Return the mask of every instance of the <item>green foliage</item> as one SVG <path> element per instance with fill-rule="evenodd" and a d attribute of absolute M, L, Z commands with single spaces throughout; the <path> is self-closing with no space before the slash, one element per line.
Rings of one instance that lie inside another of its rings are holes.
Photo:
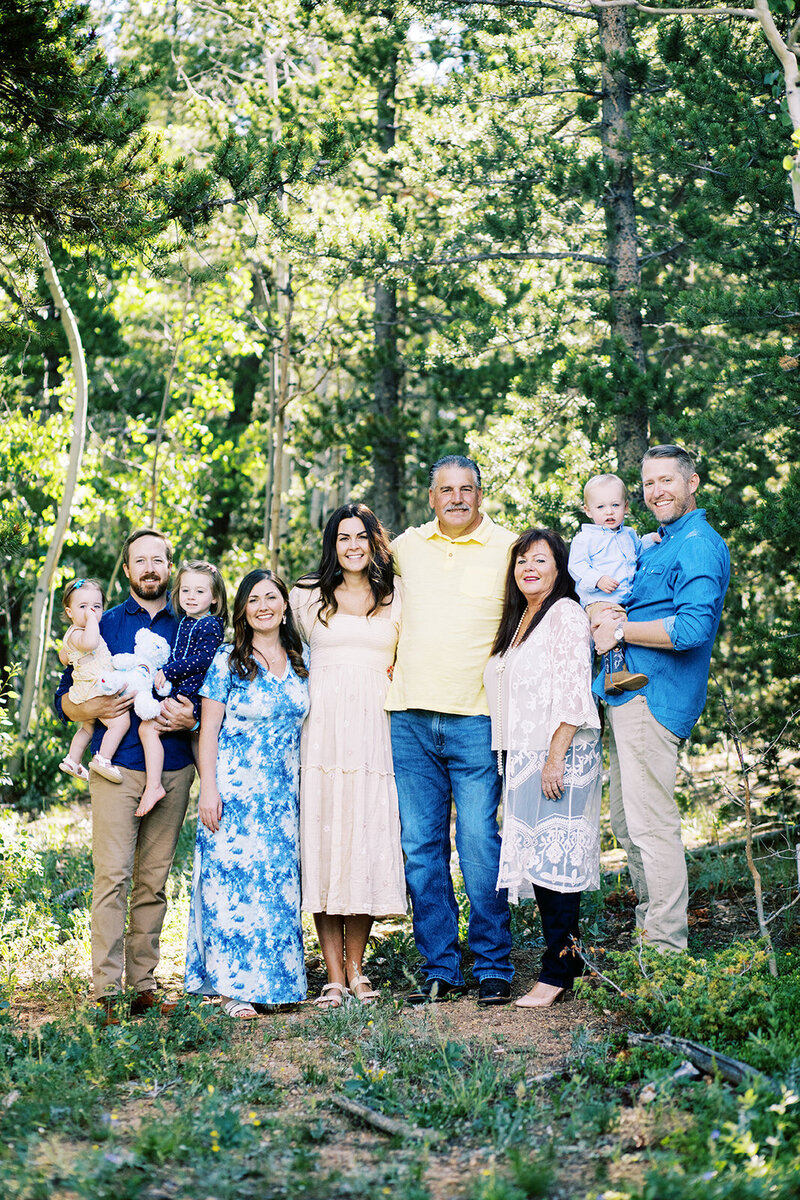
<path fill-rule="evenodd" d="M 639 951 L 611 952 L 604 961 L 603 974 L 596 988 L 584 988 L 582 993 L 591 1005 L 616 1011 L 627 1024 L 702 1042 L 719 1050 L 741 1055 L 764 1071 L 784 1072 L 792 1058 L 800 1058 L 800 1037 L 794 1029 L 791 1016 L 800 998 L 800 964 L 795 964 L 793 951 L 786 951 L 781 962 L 782 974 L 777 981 L 769 974 L 767 952 L 751 943 L 737 943 L 702 957 L 685 954 L 670 955 L 645 947 Z"/>

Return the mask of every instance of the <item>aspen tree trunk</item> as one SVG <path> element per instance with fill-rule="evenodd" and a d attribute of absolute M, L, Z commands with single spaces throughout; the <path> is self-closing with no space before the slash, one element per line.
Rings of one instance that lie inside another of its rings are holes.
<path fill-rule="evenodd" d="M 292 267 L 282 259 L 277 259 L 275 265 L 278 318 L 282 332 L 275 370 L 277 375 L 277 393 L 274 409 L 271 400 L 272 460 L 271 483 L 272 492 L 269 531 L 271 545 L 270 568 L 275 573 L 279 572 L 281 540 L 281 510 L 286 412 L 290 399 L 291 328 L 293 311 Z M 277 109 L 279 97 L 276 55 L 271 54 L 265 59 L 270 96 Z M 273 126 L 276 139 L 280 137 L 282 130 L 281 118 L 276 115 Z M 284 214 L 288 211 L 287 197 L 282 193 L 280 201 Z M 265 523 L 265 537 L 268 530 Z"/>
<path fill-rule="evenodd" d="M 789 36 L 788 41 L 784 41 L 776 25 L 767 0 L 755 0 L 755 11 L 769 45 L 778 59 L 782 67 L 787 107 L 794 131 L 800 130 L 800 65 L 798 64 L 797 47 L 800 40 L 800 18 L 796 21 Z M 795 163 L 790 176 L 795 212 L 800 216 L 800 145 L 794 156 Z"/>
<path fill-rule="evenodd" d="M 159 455 L 164 436 L 164 429 L 174 373 L 181 353 L 192 290 L 191 277 L 187 277 L 180 325 L 173 347 L 173 352 L 165 381 L 154 446 L 150 485 L 150 528 L 157 528 L 159 468 Z"/>
<path fill-rule="evenodd" d="M 78 326 L 45 243 L 35 232 L 32 236 L 42 263 L 44 276 L 55 304 L 59 310 L 69 346 L 75 386 L 72 432 L 66 476 L 50 545 L 36 584 L 31 615 L 28 659 L 19 710 L 19 731 L 21 741 L 27 737 L 35 720 L 36 693 L 45 647 L 44 630 L 48 600 L 53 578 L 59 562 L 65 536 L 69 523 L 72 503 L 81 465 L 86 431 L 88 396 L 88 382 L 85 359 Z"/>
<path fill-rule="evenodd" d="M 293 311 L 293 297 L 290 268 L 278 262 L 278 305 L 283 321 L 282 337 L 279 355 L 279 378 L 275 421 L 271 529 L 272 536 L 271 571 L 279 573 L 281 530 L 280 526 L 286 415 L 286 410 L 291 399 L 290 388 L 290 374 L 291 360 L 290 341 Z"/>
<path fill-rule="evenodd" d="M 618 357 L 620 343 L 625 347 L 624 375 L 629 373 L 631 365 L 643 373 L 646 368 L 639 290 L 641 281 L 629 121 L 631 102 L 630 82 L 626 72 L 624 57 L 632 45 L 628 9 L 620 7 L 599 10 L 598 17 L 601 45 L 603 54 L 602 81 L 603 89 L 601 138 L 607 181 L 604 199 L 607 256 L 610 263 L 611 338 L 614 345 L 612 353 Z M 629 410 L 627 387 L 618 384 L 616 434 L 618 467 L 623 475 L 637 471 L 649 443 L 649 416 L 646 403 L 642 401 Z"/>
<path fill-rule="evenodd" d="M 372 459 L 374 479 L 370 499 L 379 517 L 389 529 L 396 533 L 401 530 L 403 513 L 402 504 L 403 454 L 399 430 L 401 374 L 402 370 L 398 354 L 398 309 L 396 288 L 377 280 L 374 290 L 374 309 L 373 313 L 375 368 L 374 385 L 374 404 L 376 427 Z M 393 43 L 386 64 L 386 79 L 377 91 L 377 141 L 382 154 L 387 155 L 395 145 L 396 135 L 397 46 Z M 377 195 L 379 201 L 389 190 L 392 168 L 380 161 L 377 176 Z"/>

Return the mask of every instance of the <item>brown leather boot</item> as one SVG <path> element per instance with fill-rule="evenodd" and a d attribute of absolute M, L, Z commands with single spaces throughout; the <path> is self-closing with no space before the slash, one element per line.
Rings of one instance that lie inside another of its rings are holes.
<path fill-rule="evenodd" d="M 609 694 L 618 694 L 622 691 L 633 691 L 641 689 L 648 683 L 648 676 L 642 673 L 634 673 L 624 670 L 605 674 L 605 691 Z"/>

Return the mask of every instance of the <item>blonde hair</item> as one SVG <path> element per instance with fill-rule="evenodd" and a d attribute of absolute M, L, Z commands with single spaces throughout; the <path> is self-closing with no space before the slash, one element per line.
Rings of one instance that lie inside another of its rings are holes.
<path fill-rule="evenodd" d="M 588 498 L 591 490 L 598 485 L 614 483 L 618 484 L 622 492 L 623 502 L 628 503 L 628 489 L 624 482 L 619 476 L 610 473 L 593 475 L 586 483 L 583 490 L 583 502 L 585 506 L 588 502 Z"/>
<path fill-rule="evenodd" d="M 186 615 L 180 604 L 179 599 L 181 579 L 184 573 L 192 572 L 204 575 L 210 579 L 213 602 L 210 611 L 214 615 L 218 616 L 224 628 L 228 621 L 227 594 L 225 584 L 218 569 L 206 560 L 188 560 L 183 563 L 178 571 L 171 595 L 172 606 L 175 613 L 181 617 Z"/>

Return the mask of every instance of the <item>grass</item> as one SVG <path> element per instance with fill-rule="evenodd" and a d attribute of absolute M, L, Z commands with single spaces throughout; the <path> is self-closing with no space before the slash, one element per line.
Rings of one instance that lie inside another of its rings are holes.
<path fill-rule="evenodd" d="M 90 868 L 88 808 L 75 801 L 31 817 L 7 811 L 0 816 L 0 1049 L 0 1169 L 9 1198 L 224 1200 L 403 1196 L 404 1200 L 524 1200 L 602 1197 L 606 1200 L 728 1200 L 795 1197 L 800 1190 L 800 1041 L 795 1016 L 800 998 L 800 944 L 795 906 L 774 924 L 782 977 L 772 982 L 750 931 L 748 880 L 741 856 L 697 856 L 690 865 L 694 904 L 741 915 L 723 938 L 714 922 L 692 933 L 692 954 L 672 961 L 608 947 L 627 944 L 625 888 L 612 879 L 584 905 L 584 932 L 617 987 L 592 988 L 584 1001 L 534 1022 L 511 1011 L 480 1013 L 470 1001 L 411 1011 L 395 998 L 409 987 L 417 962 L 408 920 L 383 927 L 370 950 L 368 972 L 385 991 L 377 1006 L 277 1013 L 245 1028 L 223 1018 L 215 1007 L 188 1000 L 169 1022 L 153 1016 L 98 1031 L 88 1002 Z M 776 1081 L 735 1091 L 719 1082 L 674 1075 L 680 1059 L 660 1049 L 628 1048 L 625 1031 L 630 1026 L 691 1036 L 743 1057 Z M 187 822 L 179 844 L 164 935 L 162 975 L 177 992 L 182 969 L 194 828 Z M 513 910 L 514 957 L 523 974 L 533 971 L 540 931 L 533 905 Z M 421 1132 L 388 1137 L 343 1115 L 331 1102 L 343 1095 Z M 792 888 L 791 862 L 765 854 L 764 869 L 769 911 L 786 902 Z M 309 975 L 316 988 L 324 979 L 309 927 Z M 544 1084 L 535 1079 L 553 1067 L 556 1074 Z"/>

